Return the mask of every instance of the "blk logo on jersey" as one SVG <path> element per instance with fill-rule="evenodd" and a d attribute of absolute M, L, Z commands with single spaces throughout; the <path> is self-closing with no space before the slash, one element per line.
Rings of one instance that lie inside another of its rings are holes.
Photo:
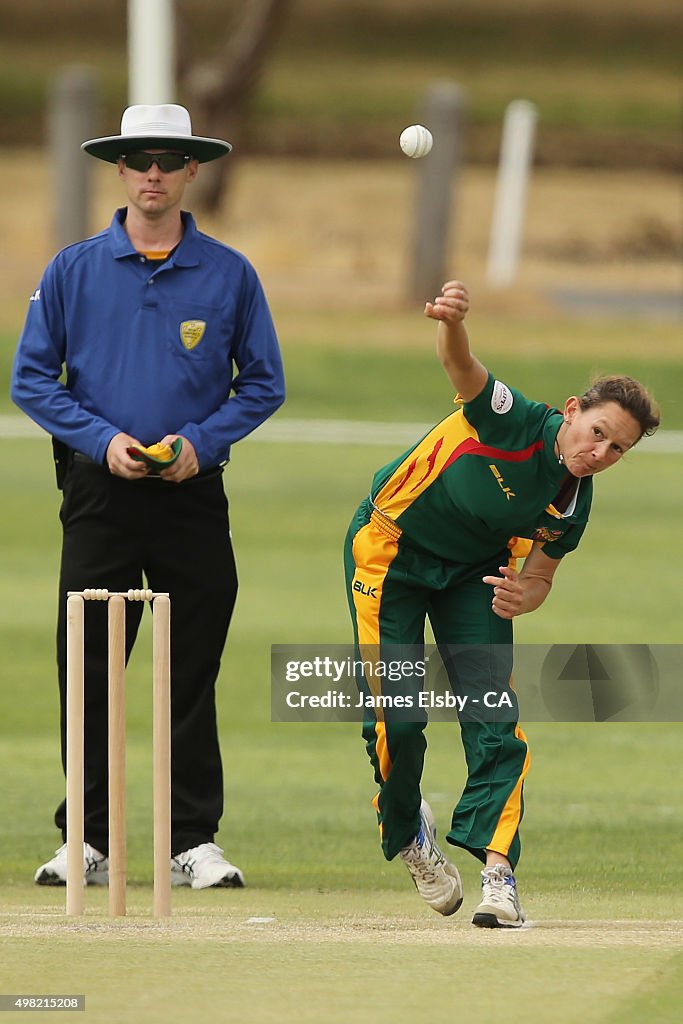
<path fill-rule="evenodd" d="M 508 501 L 515 497 L 515 492 L 512 491 L 510 487 L 506 486 L 503 478 L 497 467 L 493 464 L 490 464 L 489 467 L 505 496 Z"/>
<path fill-rule="evenodd" d="M 354 580 L 353 585 L 353 590 L 366 596 L 375 598 L 377 597 L 376 588 L 363 583 L 359 580 Z"/>
<path fill-rule="evenodd" d="M 205 332 L 206 326 L 206 322 L 201 320 L 189 320 L 180 323 L 180 334 L 181 340 L 185 348 L 189 351 L 193 350 L 200 342 Z"/>

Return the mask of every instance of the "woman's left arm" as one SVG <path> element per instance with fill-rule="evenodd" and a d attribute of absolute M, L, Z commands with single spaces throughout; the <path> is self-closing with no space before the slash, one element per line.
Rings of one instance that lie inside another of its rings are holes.
<path fill-rule="evenodd" d="M 531 552 L 527 557 L 520 573 L 505 566 L 500 567 L 501 576 L 484 576 L 483 581 L 493 587 L 492 609 L 500 618 L 509 619 L 536 610 L 546 599 L 552 586 L 553 577 L 562 559 L 553 559 L 543 553 L 541 544 L 534 542 Z"/>

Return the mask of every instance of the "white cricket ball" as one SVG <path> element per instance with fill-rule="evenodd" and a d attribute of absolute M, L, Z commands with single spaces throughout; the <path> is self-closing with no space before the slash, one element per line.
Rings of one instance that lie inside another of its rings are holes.
<path fill-rule="evenodd" d="M 421 125 L 412 125 L 405 128 L 401 134 L 399 142 L 400 147 L 405 155 L 412 158 L 420 158 L 425 156 L 431 151 L 433 143 L 433 137 L 430 131 L 425 127 Z"/>

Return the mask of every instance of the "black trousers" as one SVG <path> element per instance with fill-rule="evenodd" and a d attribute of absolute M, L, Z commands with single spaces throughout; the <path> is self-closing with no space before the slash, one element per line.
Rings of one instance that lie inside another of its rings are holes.
<path fill-rule="evenodd" d="M 220 470 L 176 484 L 148 478 L 132 482 L 113 476 L 98 464 L 74 461 L 67 472 L 60 516 L 63 528 L 57 647 L 60 696 L 62 763 L 66 765 L 66 592 L 95 587 L 121 592 L 146 586 L 171 596 L 171 633 L 172 855 L 213 839 L 223 810 L 223 776 L 216 721 L 215 685 L 237 592 L 237 576 L 230 534 L 228 508 Z M 107 734 L 107 602 L 88 602 L 85 611 L 85 840 L 103 853 L 108 853 Z M 132 651 L 145 603 L 129 602 L 126 609 L 126 657 Z M 56 810 L 55 821 L 66 840 L 66 801 Z"/>

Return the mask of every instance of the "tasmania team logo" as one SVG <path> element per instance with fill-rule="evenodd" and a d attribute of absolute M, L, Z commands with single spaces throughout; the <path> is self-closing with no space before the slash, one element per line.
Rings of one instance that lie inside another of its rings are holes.
<path fill-rule="evenodd" d="M 188 351 L 194 349 L 200 342 L 205 332 L 206 326 L 206 322 L 201 320 L 189 320 L 181 323 L 180 328 L 180 335 L 183 345 Z"/>
<path fill-rule="evenodd" d="M 535 540 L 540 541 L 552 542 L 552 541 L 556 540 L 563 535 L 563 530 L 552 530 L 542 527 L 536 530 L 534 537 Z"/>

